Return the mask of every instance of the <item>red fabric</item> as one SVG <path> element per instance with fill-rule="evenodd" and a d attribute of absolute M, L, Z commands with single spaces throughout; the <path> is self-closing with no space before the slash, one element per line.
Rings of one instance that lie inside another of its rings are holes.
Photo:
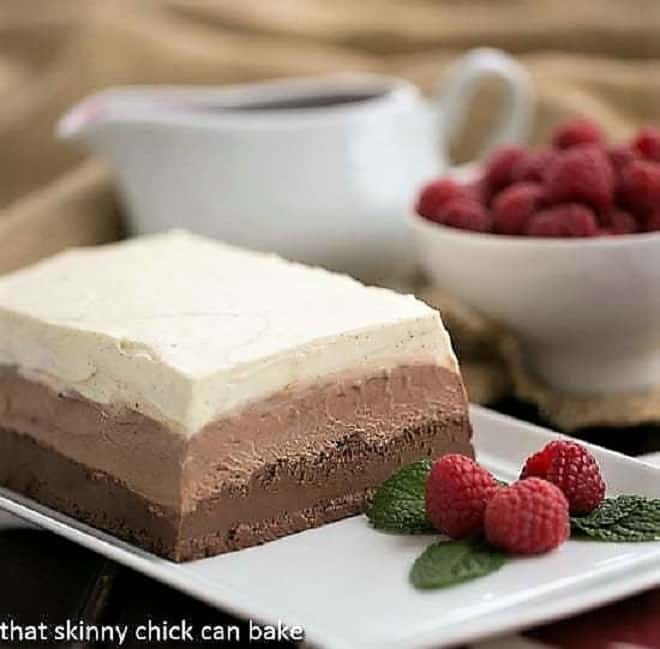
<path fill-rule="evenodd" d="M 561 621 L 538 628 L 525 634 L 536 641 L 562 649 L 608 649 L 615 643 L 625 643 L 651 649 L 660 649 L 660 587 L 626 600 Z"/>

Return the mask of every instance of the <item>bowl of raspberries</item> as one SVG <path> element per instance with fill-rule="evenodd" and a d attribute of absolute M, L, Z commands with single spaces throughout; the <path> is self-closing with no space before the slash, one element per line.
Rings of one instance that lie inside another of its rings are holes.
<path fill-rule="evenodd" d="M 578 118 L 560 126 L 553 132 L 550 145 L 542 147 L 504 146 L 494 151 L 482 165 L 465 172 L 433 180 L 420 189 L 410 221 L 420 262 L 433 281 L 518 334 L 531 370 L 552 386 L 571 392 L 590 393 L 643 391 L 660 386 L 660 128 L 649 126 L 640 129 L 628 143 L 610 143 L 597 123 Z"/>

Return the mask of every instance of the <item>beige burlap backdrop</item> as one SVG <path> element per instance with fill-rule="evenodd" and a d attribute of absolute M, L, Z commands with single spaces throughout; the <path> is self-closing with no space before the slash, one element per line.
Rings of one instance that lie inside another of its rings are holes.
<path fill-rule="evenodd" d="M 553 125 L 568 115 L 586 112 L 602 122 L 612 137 L 626 137 L 643 121 L 660 121 L 660 2 L 656 0 L 213 0 L 129 1 L 115 0 L 1 0 L 0 11 L 0 271 L 6 271 L 70 245 L 114 240 L 121 233 L 121 217 L 106 170 L 52 137 L 54 122 L 76 100 L 101 87 L 131 83 L 222 83 L 285 76 L 355 70 L 383 71 L 412 79 L 429 91 L 450 61 L 469 47 L 488 45 L 500 47 L 520 57 L 531 72 L 539 102 L 531 140 L 541 141 Z M 484 403 L 511 393 L 537 402 L 557 424 L 567 429 L 592 424 L 660 420 L 660 396 L 656 393 L 576 399 L 549 391 L 526 375 L 515 340 L 460 303 L 460 298 L 424 288 L 425 295 L 441 307 L 458 345 L 471 397 Z M 478 148 L 480 128 L 490 118 L 486 101 L 476 107 L 456 153 L 462 159 Z"/>

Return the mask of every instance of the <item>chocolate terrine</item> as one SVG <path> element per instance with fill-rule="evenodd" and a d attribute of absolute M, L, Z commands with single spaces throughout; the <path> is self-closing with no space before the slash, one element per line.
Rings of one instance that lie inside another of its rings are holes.
<path fill-rule="evenodd" d="M 348 277 L 285 261 L 273 255 L 249 252 L 179 231 L 101 247 L 69 251 L 0 279 L 0 484 L 163 556 L 182 561 L 239 549 L 362 512 L 374 487 L 407 462 L 452 452 L 472 454 L 465 392 L 448 336 L 438 313 L 415 298 L 365 286 Z"/>

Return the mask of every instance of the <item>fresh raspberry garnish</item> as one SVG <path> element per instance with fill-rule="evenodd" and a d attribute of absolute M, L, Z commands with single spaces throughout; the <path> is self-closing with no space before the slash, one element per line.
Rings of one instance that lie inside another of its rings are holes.
<path fill-rule="evenodd" d="M 660 163 L 644 160 L 634 160 L 625 167 L 622 174 L 622 180 L 621 193 L 627 205 L 641 212 L 651 212 L 660 205 Z"/>
<path fill-rule="evenodd" d="M 605 225 L 607 229 L 607 233 L 611 235 L 619 235 L 632 234 L 638 232 L 640 228 L 636 219 L 628 212 L 618 208 L 613 208 L 610 212 L 602 216 L 602 221 Z"/>
<path fill-rule="evenodd" d="M 514 182 L 542 182 L 544 178 L 546 171 L 554 159 L 559 155 L 558 152 L 552 149 L 543 149 L 536 151 L 529 151 L 527 155 L 522 157 L 515 165 L 513 171 Z"/>
<path fill-rule="evenodd" d="M 461 455 L 451 454 L 438 459 L 433 465 L 426 484 L 426 509 L 428 518 L 439 531 L 452 538 L 460 538 L 468 536 L 483 529 L 483 519 L 486 505 L 498 488 L 497 482 L 491 474 L 469 458 Z"/>
<path fill-rule="evenodd" d="M 566 149 L 577 145 L 588 144 L 603 144 L 605 140 L 604 135 L 600 128 L 591 121 L 584 119 L 575 119 L 559 126 L 554 132 L 552 138 L 552 144 L 555 148 Z"/>
<path fill-rule="evenodd" d="M 660 162 L 660 129 L 651 126 L 647 126 L 640 129 L 634 139 L 632 144 L 633 148 L 637 150 L 641 156 L 651 161 Z"/>
<path fill-rule="evenodd" d="M 416 211 L 422 216 L 434 220 L 440 208 L 449 201 L 455 198 L 466 197 L 470 194 L 465 187 L 450 179 L 440 179 L 429 183 L 422 189 L 417 202 Z"/>
<path fill-rule="evenodd" d="M 460 229 L 469 230 L 479 232 L 488 232 L 491 228 L 491 219 L 490 215 L 484 206 L 476 200 L 469 198 L 457 198 L 449 201 L 439 208 L 434 220 L 445 225 Z"/>
<path fill-rule="evenodd" d="M 566 498 L 556 486 L 540 478 L 530 478 L 498 490 L 487 505 L 485 515 L 485 534 L 490 543 L 509 552 L 519 554 L 538 554 L 552 550 L 568 539 L 570 532 L 569 510 Z"/>
<path fill-rule="evenodd" d="M 493 195 L 514 182 L 514 169 L 518 163 L 529 156 L 529 151 L 523 147 L 519 146 L 504 146 L 493 152 L 487 161 L 484 176 L 484 180 L 491 195 Z"/>
<path fill-rule="evenodd" d="M 547 444 L 542 450 L 535 453 L 528 457 L 522 470 L 520 475 L 520 479 L 523 479 L 534 476 L 544 478 L 550 467 L 553 455 Z"/>
<path fill-rule="evenodd" d="M 556 440 L 546 445 L 542 450 L 528 458 L 521 474 L 521 479 L 533 477 L 545 479 L 558 487 L 567 498 L 571 514 L 585 514 L 594 510 L 603 500 L 605 493 L 605 485 L 598 464 L 590 451 L 580 444 L 566 440 Z"/>
<path fill-rule="evenodd" d="M 607 211 L 612 207 L 615 187 L 615 175 L 606 153 L 602 148 L 592 145 L 579 145 L 566 150 L 554 160 L 548 169 L 544 179 L 548 202 L 552 203 L 575 202 L 586 202 L 600 211 Z"/>
<path fill-rule="evenodd" d="M 525 233 L 530 236 L 541 237 L 592 237 L 598 235 L 598 224 L 594 212 L 584 205 L 569 203 L 540 211 L 533 215 L 529 221 Z"/>
<path fill-rule="evenodd" d="M 526 182 L 513 184 L 498 194 L 493 204 L 493 231 L 500 234 L 517 235 L 524 233 L 529 219 L 539 206 L 543 196 L 543 189 L 539 183 Z"/>

